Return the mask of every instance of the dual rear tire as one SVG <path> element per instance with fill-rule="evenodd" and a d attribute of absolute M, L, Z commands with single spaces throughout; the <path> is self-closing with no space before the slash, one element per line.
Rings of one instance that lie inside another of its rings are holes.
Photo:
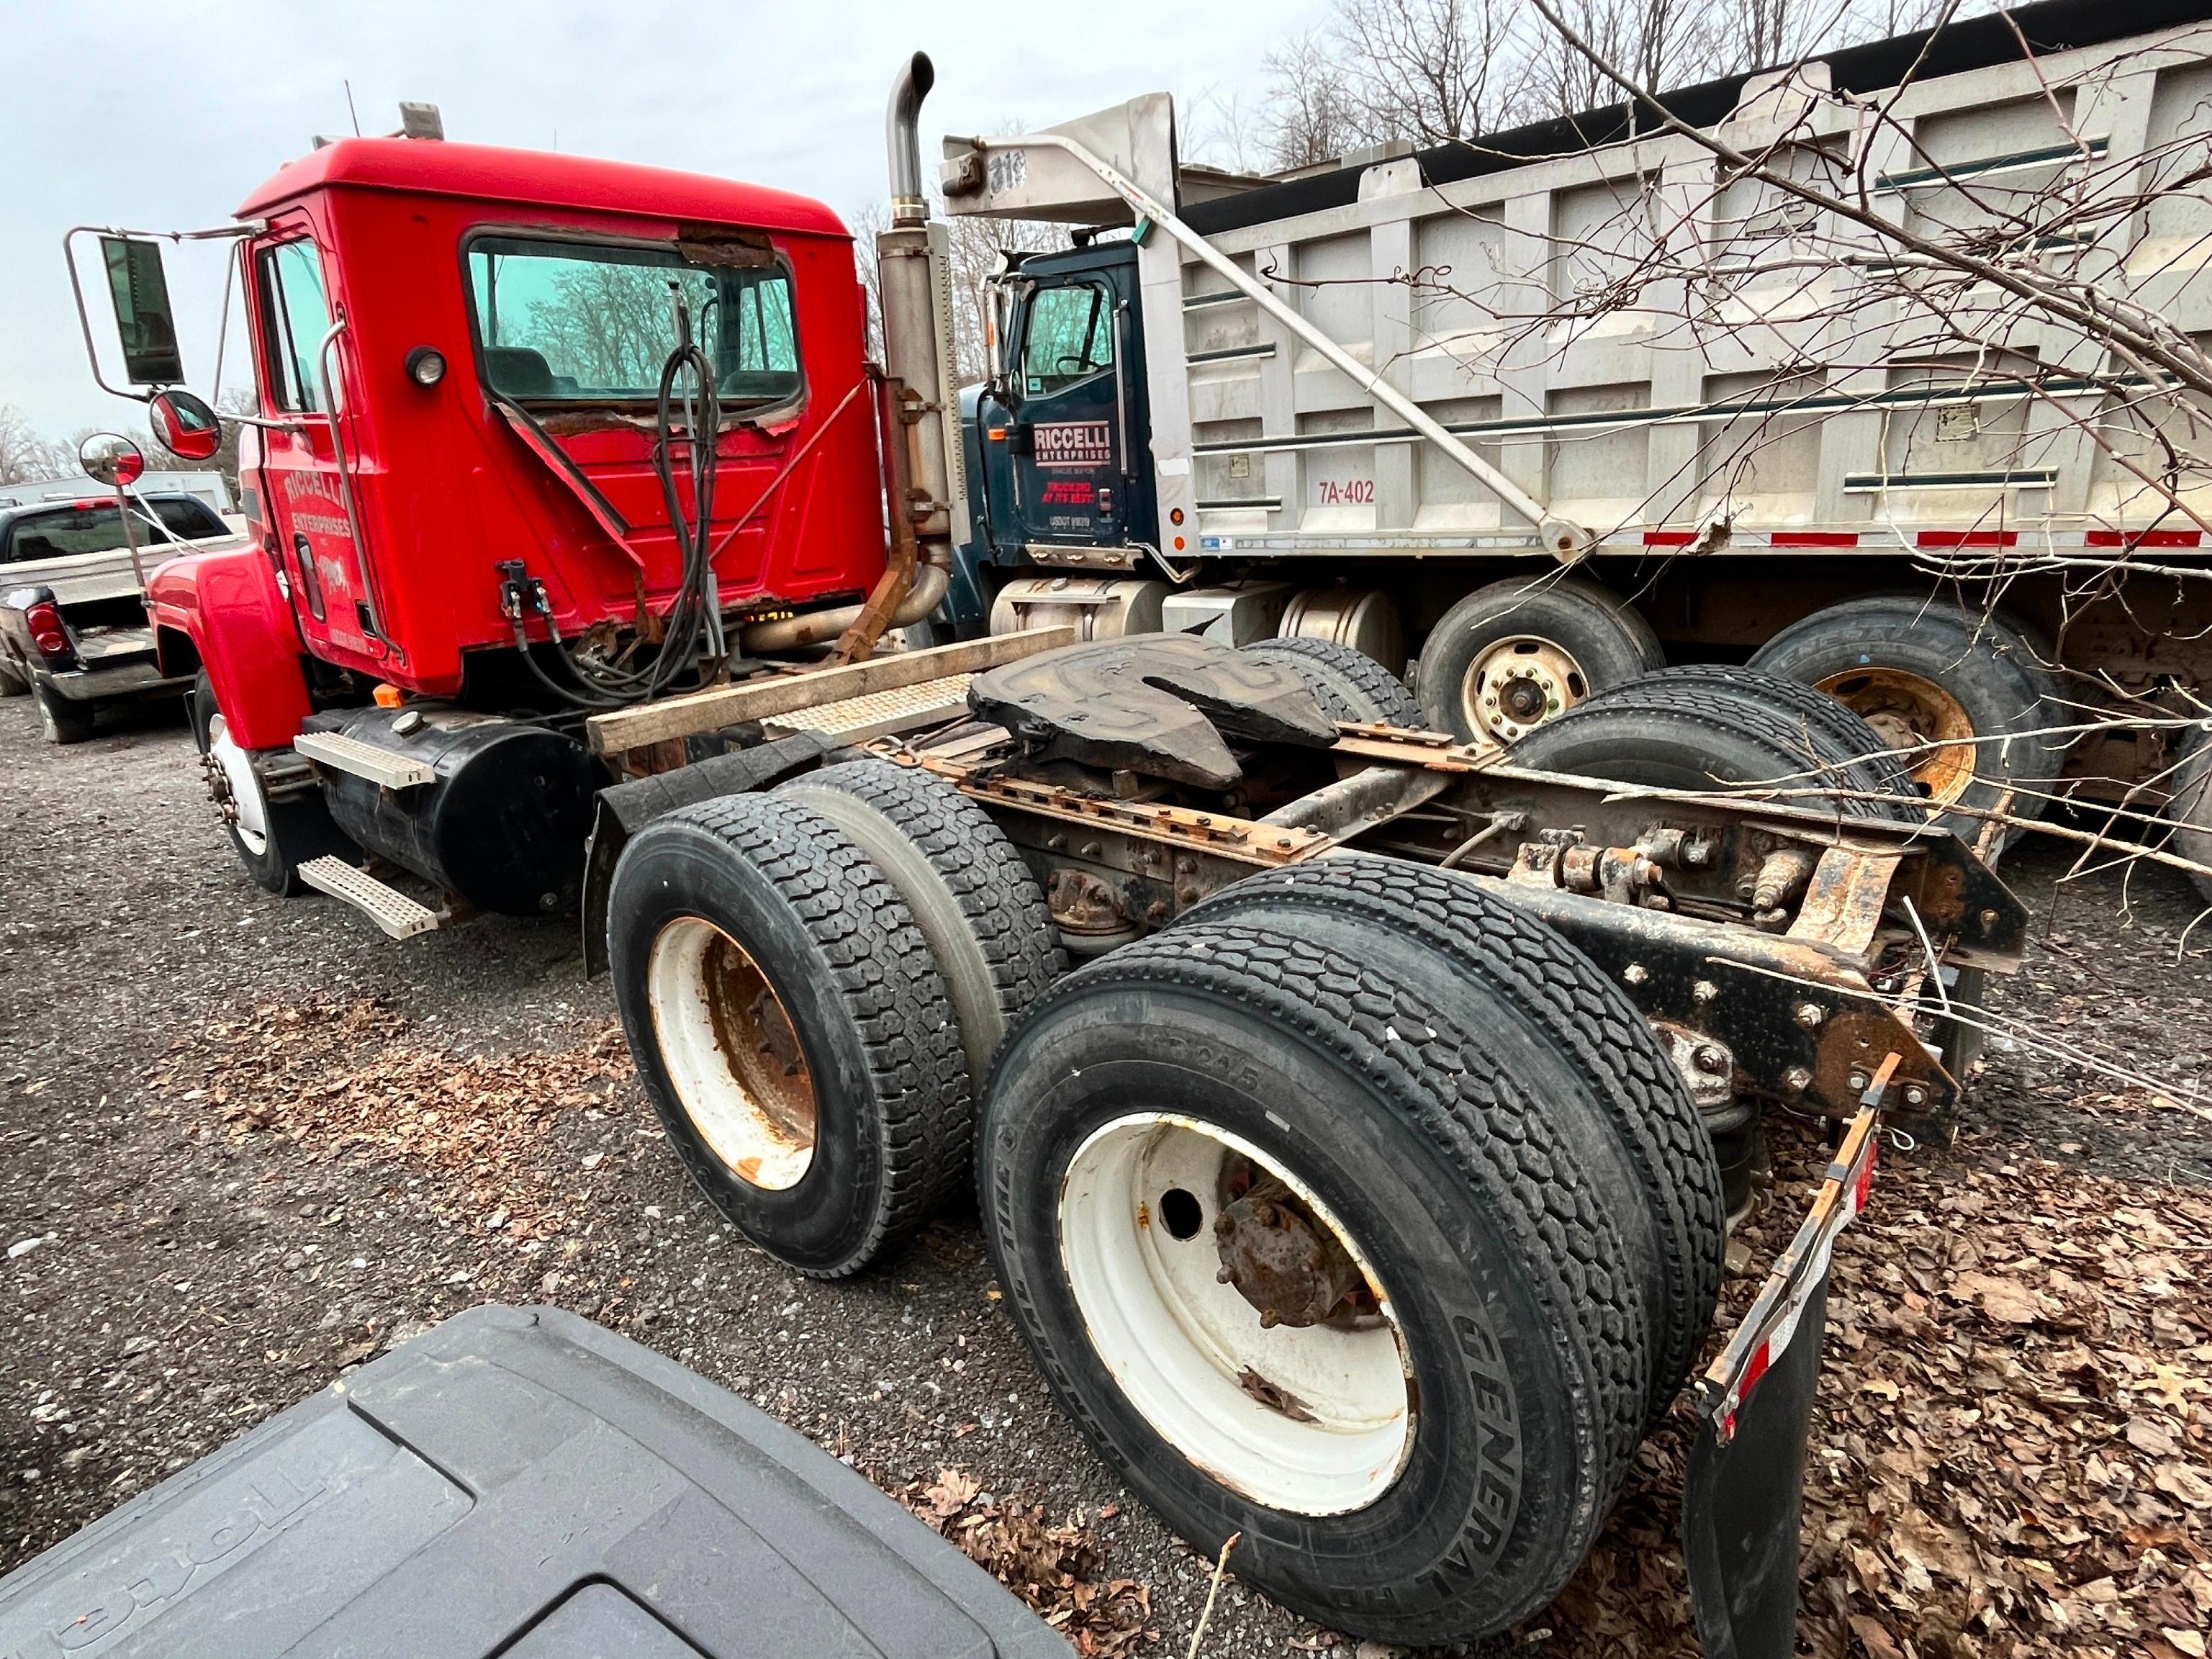
<path fill-rule="evenodd" d="M 703 1191 L 745 1236 L 799 1272 L 828 1279 L 855 1273 L 970 1187 L 972 1095 L 1009 1018 L 1037 998 L 1064 967 L 1041 892 L 1017 854 L 979 810 L 939 779 L 883 761 L 827 768 L 770 793 L 723 796 L 653 820 L 626 844 L 609 893 L 609 958 L 616 998 L 646 1088 L 680 1158 Z"/>
<path fill-rule="evenodd" d="M 1500 1630 L 1544 1605 L 1583 1559 L 1648 1424 L 1674 1393 L 1711 1319 L 1723 1244 L 1718 1173 L 1691 1102 L 1642 1019 L 1578 952 L 1458 876 L 1353 855 L 1240 882 L 1170 927 L 1065 978 L 1007 1040 L 983 1107 L 978 1156 L 987 1234 L 1008 1299 L 1050 1388 L 1112 1468 L 1181 1534 L 1209 1553 L 1238 1533 L 1237 1572 L 1275 1599 L 1335 1627 L 1397 1642 L 1452 1641 Z"/>

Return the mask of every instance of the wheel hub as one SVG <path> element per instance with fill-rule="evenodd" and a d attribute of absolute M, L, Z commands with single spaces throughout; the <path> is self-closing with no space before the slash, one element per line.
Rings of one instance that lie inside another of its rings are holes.
<path fill-rule="evenodd" d="M 1359 1311 L 1356 1304 L 1364 1297 L 1372 1311 L 1364 1276 L 1332 1231 L 1319 1225 L 1285 1183 L 1269 1176 L 1255 1180 L 1248 1170 L 1231 1176 L 1230 1184 L 1246 1187 L 1241 1196 L 1230 1197 L 1218 1216 L 1213 1229 L 1222 1263 L 1217 1279 L 1233 1286 L 1259 1314 L 1261 1328 L 1308 1328 Z"/>
<path fill-rule="evenodd" d="M 647 968 L 648 990 L 658 1043 L 680 1106 L 708 1149 L 741 1181 L 769 1190 L 786 1190 L 798 1183 L 812 1163 L 817 1128 L 816 1092 L 794 1024 L 775 989 L 747 952 L 715 925 L 694 916 L 669 922 L 654 941 Z"/>
<path fill-rule="evenodd" d="M 1976 779 L 1978 761 L 1973 721 L 1960 702 L 1936 681 L 1904 669 L 1871 665 L 1819 681 L 1816 687 L 1862 715 L 1891 749 L 1899 753 L 1933 803 L 1945 805 L 1959 800 Z"/>
<path fill-rule="evenodd" d="M 1530 729 L 1581 702 L 1589 693 L 1587 680 L 1573 656 L 1555 641 L 1536 636 L 1513 636 L 1496 641 L 1479 655 L 1468 672 L 1462 699 L 1471 725 L 1502 744 L 1516 741 Z"/>
<path fill-rule="evenodd" d="M 1060 1193 L 1059 1237 L 1068 1287 L 1097 1355 L 1133 1407 L 1182 1455 L 1218 1483 L 1276 1509 L 1311 1516 L 1347 1513 L 1369 1506 L 1395 1482 L 1411 1451 L 1417 1410 L 1410 1357 L 1392 1304 L 1345 1226 L 1295 1172 L 1224 1129 L 1188 1116 L 1137 1112 L 1101 1124 L 1071 1157 Z"/>

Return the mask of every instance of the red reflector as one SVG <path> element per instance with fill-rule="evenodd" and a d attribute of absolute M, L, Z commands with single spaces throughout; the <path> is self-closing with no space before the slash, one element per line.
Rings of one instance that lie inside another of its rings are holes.
<path fill-rule="evenodd" d="M 2017 544 L 2018 532 L 1970 531 L 1966 532 L 1921 532 L 1916 538 L 1917 545 L 1923 547 L 2011 547 Z"/>
<path fill-rule="evenodd" d="M 2197 547 L 2202 544 L 2202 532 L 2195 530 L 2150 530 L 2133 532 L 2122 531 L 2091 530 L 2085 536 L 2086 545 L 2095 547 Z"/>
<path fill-rule="evenodd" d="M 1855 548 L 1859 543 L 1858 532 L 1776 532 L 1770 536 L 1770 545 L 1773 547 L 1821 547 Z"/>
<path fill-rule="evenodd" d="M 1689 544 L 1697 539 L 1698 532 L 1695 531 L 1670 531 L 1648 530 L 1644 532 L 1643 540 L 1646 546 L 1675 546 Z"/>

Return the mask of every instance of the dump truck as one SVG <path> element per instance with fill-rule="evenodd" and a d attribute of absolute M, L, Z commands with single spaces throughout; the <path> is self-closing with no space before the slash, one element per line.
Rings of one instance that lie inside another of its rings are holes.
<path fill-rule="evenodd" d="M 1110 1466 L 1175 1528 L 1270 1595 L 1335 1628 L 1413 1642 L 1494 1632 L 1539 1610 L 1581 1562 L 1650 1427 L 1692 1388 L 1698 1424 L 1683 1520 L 1696 1618 L 1714 1652 L 1783 1656 L 1793 1642 L 1798 1509 L 1833 1239 L 1864 1200 L 1882 1137 L 1944 1138 L 1970 1080 L 1982 976 L 2018 965 L 2027 916 L 1991 868 L 2002 837 L 1963 840 L 1861 716 L 1801 682 L 1727 665 L 1682 665 L 1610 685 L 1513 741 L 1435 729 L 1398 678 L 1344 641 L 1148 634 L 1086 640 L 1066 621 L 909 650 L 887 637 L 938 612 L 969 529 L 945 314 L 945 227 L 928 218 L 916 124 L 934 69 L 919 54 L 897 76 L 888 112 L 893 222 L 877 245 L 887 362 L 869 365 L 853 243 L 827 208 L 769 188 L 445 141 L 421 108 L 401 137 L 338 140 L 280 170 L 225 228 L 261 402 L 240 447 L 252 545 L 174 560 L 149 586 L 166 665 L 200 677 L 195 720 L 211 796 L 257 882 L 336 893 L 402 939 L 482 910 L 537 915 L 574 902 L 674 1154 L 744 1236 L 802 1274 L 859 1273 L 963 1194 L 976 1193 L 999 1283 L 1048 1386 Z M 1729 1224 L 1760 1200 L 1770 1106 L 1833 1125 L 1836 1159 L 1750 1311 L 1705 1369 Z M 126 386 L 181 454 L 211 411 L 181 389 L 156 237 L 91 227 L 116 304 Z"/>
<path fill-rule="evenodd" d="M 1508 742 L 1599 690 L 1672 660 L 1745 663 L 1829 690 L 1874 723 L 1963 825 L 1992 810 L 2033 818 L 2060 795 L 2138 804 L 2172 794 L 2200 838 L 2212 819 L 2200 762 L 2174 775 L 2191 734 L 2157 714 L 2202 716 L 2212 672 L 2203 467 L 2162 467 L 2161 430 L 2200 453 L 2146 383 L 2117 384 L 2094 331 L 2025 307 L 1998 350 L 1978 349 L 1898 295 L 1885 258 L 1912 256 L 1789 196 L 1799 177 L 1948 245 L 1989 246 L 2003 215 L 2045 222 L 2046 274 L 2142 305 L 2195 340 L 2212 337 L 2212 211 L 2195 185 L 2212 116 L 2212 10 L 2197 0 L 2120 6 L 2053 0 L 1758 72 L 1427 149 L 1402 144 L 1265 180 L 1181 162 L 1170 99 L 1155 94 L 1033 136 L 945 139 L 941 184 L 949 212 L 1072 225 L 1075 246 L 1013 257 L 991 286 L 994 359 L 963 406 L 971 514 L 954 600 L 971 631 L 1070 619 L 1091 634 L 1161 627 L 1241 641 L 1279 635 L 1350 642 L 1412 680 L 1431 727 Z M 1767 165 L 1735 168 L 1668 120 L 1705 131 Z M 2098 723 L 2126 702 L 2150 721 Z"/>

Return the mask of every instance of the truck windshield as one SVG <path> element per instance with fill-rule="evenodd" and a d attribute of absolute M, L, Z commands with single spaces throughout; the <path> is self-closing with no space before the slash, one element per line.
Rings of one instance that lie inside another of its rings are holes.
<path fill-rule="evenodd" d="M 690 310 L 695 338 L 715 365 L 724 409 L 758 409 L 792 402 L 803 389 L 790 276 L 766 250 L 740 240 L 714 245 L 699 262 L 678 251 L 501 236 L 476 239 L 467 249 L 471 295 L 484 377 L 492 389 L 520 402 L 586 404 L 651 402 L 656 398 L 661 370 L 678 341 L 670 292 L 680 289 Z"/>

